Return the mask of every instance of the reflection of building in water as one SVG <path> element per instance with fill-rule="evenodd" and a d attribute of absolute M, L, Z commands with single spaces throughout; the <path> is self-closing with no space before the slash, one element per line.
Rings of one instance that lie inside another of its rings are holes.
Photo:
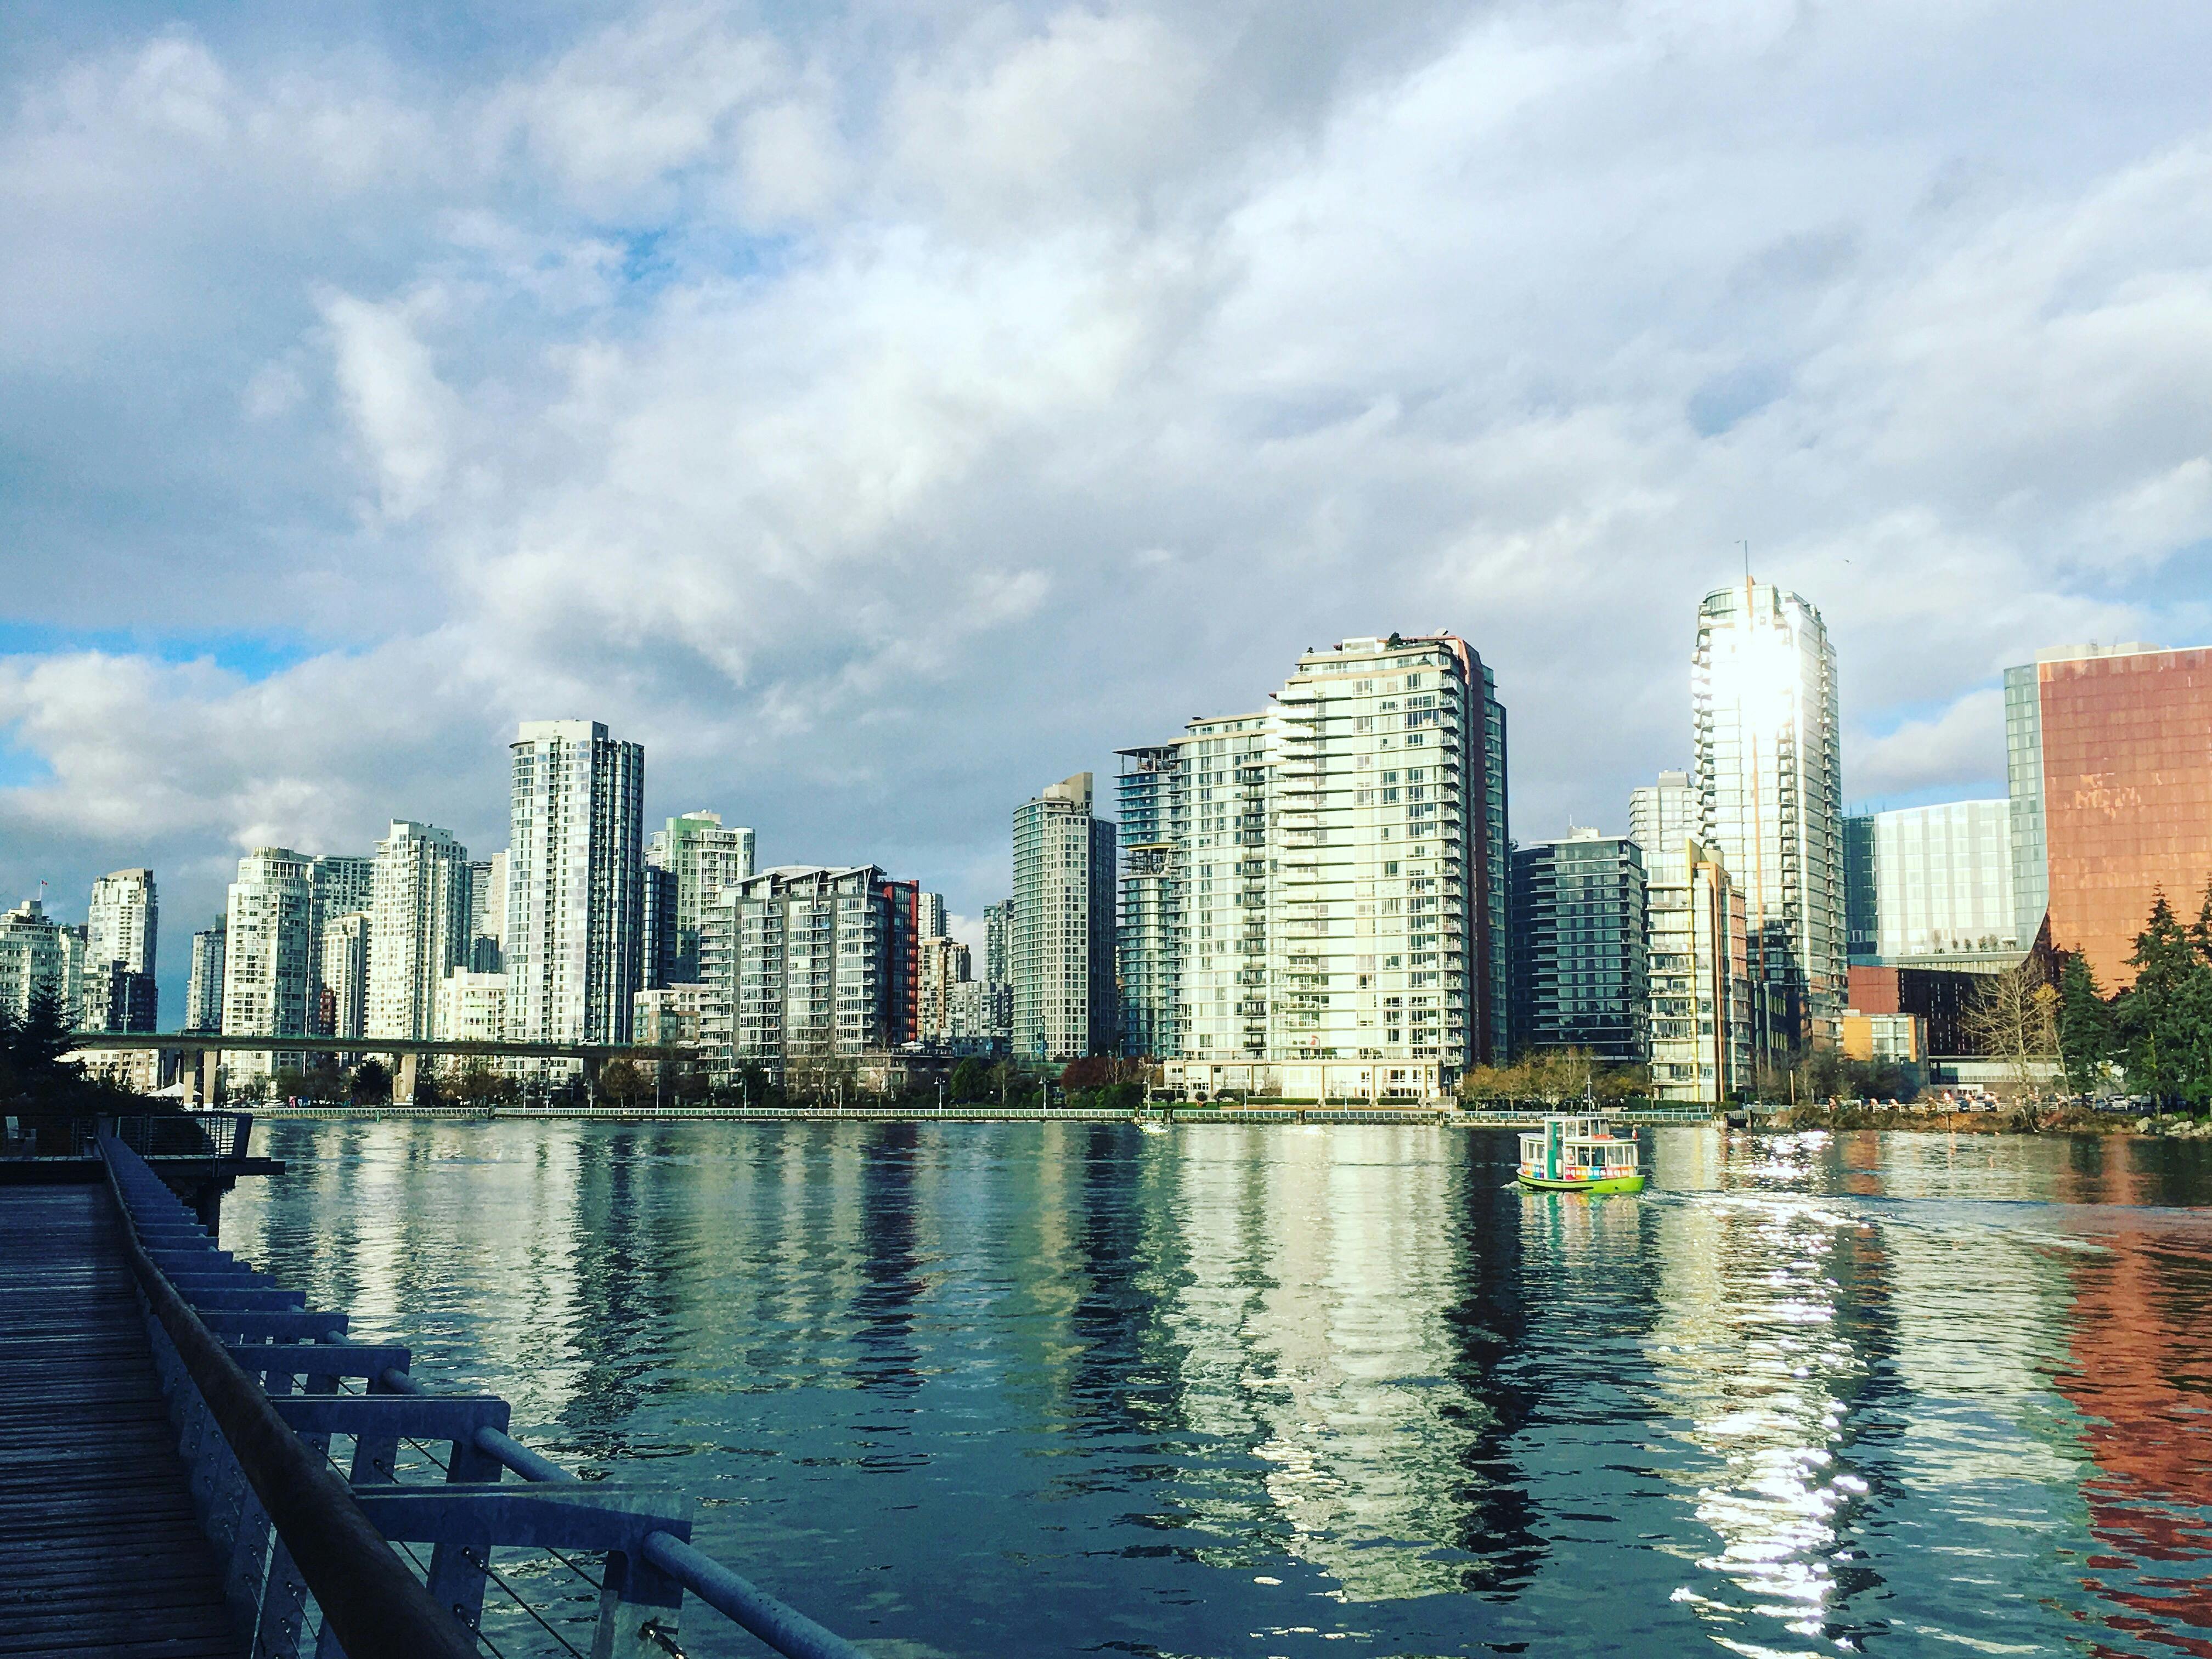
<path fill-rule="evenodd" d="M 2212 1624 L 2212 1435 L 2204 1416 L 2203 1320 L 2212 1290 L 2212 1267 L 2200 1230 L 2166 1239 L 2140 1232 L 2105 1239 L 2106 1250 L 2072 1258 L 2071 1364 L 2057 1370 L 2054 1382 L 2083 1415 L 2078 1437 L 2097 1472 L 2081 1484 L 2092 1531 L 2106 1553 L 2096 1558 L 2084 1586 L 2114 1607 L 2104 1621 L 2116 1630 L 2146 1630 L 2161 1649 L 2202 1654 L 2212 1650 L 2201 1636 Z M 2119 1152 L 2102 1182 L 2112 1200 L 2120 1200 L 2136 1180 Z M 2198 1640 L 2175 1639 L 2182 1628 L 2201 1633 Z"/>
<path fill-rule="evenodd" d="M 1452 1315 L 1456 1291 L 1452 1165 L 1421 1132 L 1358 1128 L 1308 1133 L 1225 1130 L 1181 1138 L 1179 1213 L 1187 1218 L 1186 1271 L 1164 1322 L 1182 1349 L 1182 1415 L 1199 1432 L 1247 1441 L 1265 1464 L 1262 1516 L 1254 1516 L 1249 1492 L 1219 1492 L 1196 1504 L 1202 1522 L 1236 1536 L 1280 1532 L 1280 1548 L 1329 1572 L 1353 1601 L 1392 1598 L 1466 1589 L 1468 1561 L 1451 1549 L 1469 1540 L 1468 1504 L 1495 1466 L 1483 1441 L 1494 1413 L 1481 1377 L 1470 1376 Z"/>
<path fill-rule="evenodd" d="M 1850 1439 L 1845 1419 L 1871 1369 L 1839 1318 L 1856 1297 L 1881 1306 L 1883 1297 L 1844 1288 L 1881 1270 L 1880 1260 L 1847 1211 L 1810 1196 L 1812 1151 L 1804 1143 L 1768 1141 L 1750 1157 L 1771 1162 L 1757 1191 L 1647 1209 L 1656 1236 L 1649 1254 L 1664 1281 L 1654 1299 L 1662 1312 L 1649 1338 L 1650 1359 L 1697 1450 L 1716 1465 L 1694 1496 L 1696 1516 L 1717 1535 L 1719 1549 L 1697 1565 L 1726 1583 L 1686 1582 L 1675 1596 L 1739 1633 L 1725 1640 L 1739 1652 L 1770 1651 L 1775 1620 L 1801 1637 L 1832 1632 L 1842 1614 L 1834 1569 L 1846 1510 L 1866 1492 L 1866 1482 L 1838 1458 Z"/>

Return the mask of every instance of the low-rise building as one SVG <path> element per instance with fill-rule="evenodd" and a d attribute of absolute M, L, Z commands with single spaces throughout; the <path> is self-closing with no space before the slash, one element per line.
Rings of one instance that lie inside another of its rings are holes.
<path fill-rule="evenodd" d="M 505 975 L 455 968 L 448 970 L 439 984 L 434 1000 L 433 1035 L 440 1041 L 496 1042 L 505 1037 L 507 987 Z"/>
<path fill-rule="evenodd" d="M 649 988 L 635 994 L 633 1018 L 633 1042 L 644 1046 L 697 1048 L 702 1041 L 702 1014 L 708 988 L 702 982 L 688 982 Z"/>
<path fill-rule="evenodd" d="M 1869 1013 L 1847 1008 L 1839 1025 L 1839 1050 L 1845 1058 L 1863 1061 L 1917 1065 L 1926 1058 L 1925 1022 L 1921 1016 L 1905 1013 Z"/>

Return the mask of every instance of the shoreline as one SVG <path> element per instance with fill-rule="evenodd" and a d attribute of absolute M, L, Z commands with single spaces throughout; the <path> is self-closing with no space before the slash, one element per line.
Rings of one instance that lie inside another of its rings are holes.
<path fill-rule="evenodd" d="M 385 1105 L 261 1106 L 252 1114 L 262 1121 L 427 1121 L 459 1124 L 526 1121 L 599 1121 L 645 1124 L 700 1122 L 1144 1123 L 1164 1127 L 1359 1124 L 1508 1130 L 1539 1127 L 1541 1117 L 1419 1108 L 1389 1109 L 1298 1106 L 1236 1108 L 1177 1107 L 1141 1115 L 1106 1109 L 896 1108 L 589 1107 L 539 1108 Z M 2212 1121 L 2169 1116 L 2157 1124 L 2140 1115 L 2067 1111 L 2031 1128 L 2008 1112 L 1891 1113 L 1847 1108 L 1832 1115 L 1817 1108 L 1801 1108 L 1758 1115 L 1747 1125 L 1730 1126 L 1723 1115 L 1619 1112 L 1606 1115 L 1632 1127 L 1709 1127 L 1742 1134 L 1875 1132 L 1933 1134 L 2126 1136 L 2148 1139 L 2212 1139 Z"/>

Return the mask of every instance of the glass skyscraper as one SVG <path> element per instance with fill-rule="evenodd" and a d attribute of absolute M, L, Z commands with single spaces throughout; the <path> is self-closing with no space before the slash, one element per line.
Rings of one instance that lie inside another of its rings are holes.
<path fill-rule="evenodd" d="M 1834 1042 L 1846 996 L 1846 940 L 1839 720 L 1836 656 L 1819 611 L 1797 594 L 1749 580 L 1708 593 L 1701 606 L 1692 684 L 1703 844 L 1719 855 L 1747 910 L 1756 1023 L 1771 1054 L 1787 1054 L 1817 1041 Z"/>

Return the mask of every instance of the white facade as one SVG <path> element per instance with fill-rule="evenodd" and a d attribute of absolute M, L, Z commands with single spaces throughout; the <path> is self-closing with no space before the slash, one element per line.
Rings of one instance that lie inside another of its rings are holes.
<path fill-rule="evenodd" d="M 308 1036 L 316 968 L 313 860 L 286 848 L 258 848 L 240 860 L 238 879 L 230 886 L 226 919 L 222 1035 Z M 224 1060 L 225 1068 L 235 1084 L 266 1078 L 274 1070 L 300 1070 L 300 1056 L 234 1052 Z"/>
<path fill-rule="evenodd" d="M 2011 848 L 2011 803 L 2005 799 L 1984 799 L 1881 811 L 1872 815 L 1876 953 L 1882 963 L 1913 962 L 1933 957 L 2012 954 L 2026 948 L 2018 937 Z"/>
<path fill-rule="evenodd" d="M 83 935 L 46 915 L 40 900 L 26 899 L 0 917 L 0 1007 L 19 1023 L 28 1019 L 33 998 L 44 988 L 57 999 L 58 1014 L 65 1027 L 76 1030 L 80 1018 L 85 951 Z"/>
<path fill-rule="evenodd" d="M 184 1030 L 212 1034 L 221 1030 L 225 964 L 226 918 L 219 915 L 210 927 L 193 933 L 186 994 Z"/>
<path fill-rule="evenodd" d="M 1847 953 L 1839 725 L 1836 657 L 1819 611 L 1800 597 L 1769 585 L 1748 583 L 1710 592 L 1701 606 L 1692 682 L 1703 844 L 1719 857 L 1746 905 L 1757 1014 L 1768 1042 L 1784 1052 L 1835 1041 L 1845 998 Z"/>
<path fill-rule="evenodd" d="M 506 1034 L 507 978 L 502 974 L 477 972 L 459 967 L 449 969 L 440 981 L 431 1006 L 431 1029 L 424 1034 L 440 1040 L 489 1042 L 501 1040 Z"/>
<path fill-rule="evenodd" d="M 1115 825 L 1093 817 L 1092 774 L 1082 773 L 1048 787 L 1015 811 L 1013 823 L 1014 894 L 1010 945 L 1014 1015 L 1013 1053 L 1024 1058 L 1065 1060 L 1113 1051 L 1119 1013 L 1115 977 Z"/>
<path fill-rule="evenodd" d="M 917 938 L 922 939 L 945 936 L 948 931 L 948 914 L 945 897 L 939 893 L 925 891 L 919 894 L 917 901 L 916 927 Z"/>
<path fill-rule="evenodd" d="M 508 915 L 504 960 L 508 978 L 510 1036 L 528 1041 L 627 1042 L 643 963 L 642 746 L 611 738 L 604 725 L 578 720 L 524 722 L 512 747 L 512 834 L 508 852 Z"/>
<path fill-rule="evenodd" d="M 159 1028 L 155 974 L 158 931 L 158 908 L 153 871 L 139 868 L 111 872 L 94 883 L 87 912 L 85 963 L 78 1024 L 87 1030 L 151 1031 Z"/>
<path fill-rule="evenodd" d="M 719 813 L 700 810 L 671 819 L 652 836 L 646 861 L 671 873 L 674 879 L 673 956 L 665 967 L 676 983 L 696 981 L 699 969 L 699 938 L 703 908 L 717 900 L 724 890 L 750 878 L 755 872 L 755 832 L 750 828 L 723 825 Z"/>
<path fill-rule="evenodd" d="M 368 912 L 324 917 L 318 944 L 318 1031 L 332 1036 L 359 1037 L 367 1030 L 372 919 Z"/>
<path fill-rule="evenodd" d="M 154 873 L 150 869 L 141 868 L 114 872 L 94 882 L 87 914 L 87 960 L 94 964 L 120 962 L 129 972 L 149 975 L 155 973 L 158 913 Z"/>
<path fill-rule="evenodd" d="M 1655 784 L 1638 787 L 1631 792 L 1628 835 L 1647 855 L 1663 852 L 1670 855 L 1683 842 L 1697 838 L 1702 830 L 1702 799 L 1686 771 L 1662 770 Z"/>
<path fill-rule="evenodd" d="M 1170 1084 L 1212 1094 L 1241 1091 L 1316 1099 L 1431 1097 L 1445 1091 L 1468 1064 L 1503 1059 L 1506 1022 L 1504 720 L 1487 669 L 1462 640 L 1450 636 L 1358 638 L 1303 655 L 1270 713 L 1193 720 L 1182 745 L 1188 819 L 1181 1002 L 1182 1057 L 1166 1069 Z"/>
<path fill-rule="evenodd" d="M 471 877 L 466 849 L 441 828 L 406 821 L 394 821 L 374 852 L 365 1035 L 371 1037 L 424 1038 L 432 1034 L 438 993 L 449 970 L 466 964 L 471 932 Z"/>

